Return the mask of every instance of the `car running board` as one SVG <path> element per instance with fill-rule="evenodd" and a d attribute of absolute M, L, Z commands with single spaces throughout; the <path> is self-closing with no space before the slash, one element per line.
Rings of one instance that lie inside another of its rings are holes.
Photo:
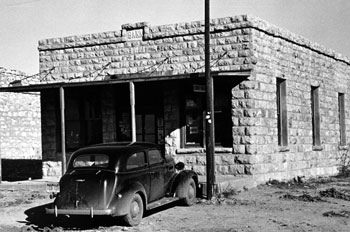
<path fill-rule="evenodd" d="M 163 205 L 171 203 L 179 200 L 181 198 L 177 197 L 165 197 L 161 199 L 154 202 L 148 204 L 147 206 L 147 210 L 150 210 L 154 208 L 159 207 Z"/>

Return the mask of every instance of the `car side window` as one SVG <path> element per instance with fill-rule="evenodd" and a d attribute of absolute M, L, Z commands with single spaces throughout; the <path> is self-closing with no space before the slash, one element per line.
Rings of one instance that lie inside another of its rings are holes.
<path fill-rule="evenodd" d="M 147 166 L 147 162 L 145 158 L 145 153 L 143 152 L 137 152 L 139 153 L 135 153 L 128 158 L 126 168 L 128 170 L 139 168 L 146 166 Z"/>
<path fill-rule="evenodd" d="M 151 165 L 154 164 L 160 163 L 164 160 L 162 156 L 160 151 L 158 150 L 150 150 L 148 153 L 149 164 Z"/>

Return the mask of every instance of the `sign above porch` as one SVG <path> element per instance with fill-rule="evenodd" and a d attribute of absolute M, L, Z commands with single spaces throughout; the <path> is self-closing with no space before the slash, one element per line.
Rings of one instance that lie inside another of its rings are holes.
<path fill-rule="evenodd" d="M 145 27 L 147 27 L 149 26 L 147 22 L 138 22 L 140 23 L 126 24 L 122 25 L 122 36 L 127 40 L 125 41 L 130 41 L 143 40 Z"/>

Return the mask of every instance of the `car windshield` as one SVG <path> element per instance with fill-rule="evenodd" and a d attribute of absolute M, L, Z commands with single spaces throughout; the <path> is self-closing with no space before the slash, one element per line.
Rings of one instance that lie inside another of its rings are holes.
<path fill-rule="evenodd" d="M 73 166 L 74 168 L 87 167 L 108 167 L 109 163 L 109 156 L 105 154 L 83 154 L 76 157 L 73 162 Z"/>

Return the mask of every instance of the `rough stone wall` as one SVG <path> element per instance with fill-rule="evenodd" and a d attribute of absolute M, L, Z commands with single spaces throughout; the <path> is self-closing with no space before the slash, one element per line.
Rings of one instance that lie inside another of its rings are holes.
<path fill-rule="evenodd" d="M 128 77 L 142 78 L 167 76 L 176 75 L 184 75 L 204 72 L 204 22 L 195 22 L 151 27 L 147 23 L 123 25 L 121 31 L 51 39 L 39 41 L 40 71 L 50 70 L 50 74 L 45 77 L 50 82 L 69 82 L 96 81 L 114 79 L 121 79 Z M 256 61 L 251 52 L 251 35 L 246 15 L 213 20 L 213 33 L 211 37 L 211 43 L 212 71 L 250 71 Z M 166 151 L 177 159 L 185 161 L 189 167 L 201 174 L 205 173 L 205 150 L 201 149 L 194 151 L 180 148 L 180 138 L 178 98 L 175 88 L 164 85 L 164 110 L 166 137 Z M 104 132 L 104 138 L 113 138 L 111 127 L 106 127 L 106 123 L 113 118 L 113 112 L 105 113 L 103 124 Z M 226 161 L 221 162 L 221 157 L 217 167 L 219 173 L 237 173 L 236 169 L 230 172 Z M 128 33 L 142 29 L 142 37 L 138 40 L 129 40 Z M 232 155 L 232 149 L 227 149 L 225 155 Z M 111 106 L 110 100 L 102 103 Z"/>
<path fill-rule="evenodd" d="M 41 145 L 40 104 L 40 95 L 37 93 L 0 93 L 0 100 L 1 107 L 0 112 L 0 127 L 1 131 L 0 135 L 1 157 L 11 159 L 41 159 L 41 150 L 40 143 Z"/>
<path fill-rule="evenodd" d="M 333 175 L 339 172 L 339 155 L 345 152 L 343 147 L 339 146 L 340 138 L 338 99 L 338 92 L 344 93 L 346 97 L 346 105 L 349 101 L 350 64 L 348 59 L 323 48 L 304 39 L 270 25 L 260 20 L 259 27 L 252 30 L 254 56 L 258 59 L 250 82 L 242 84 L 249 90 L 246 95 L 239 91 L 233 102 L 240 108 L 244 108 L 237 117 L 233 117 L 237 136 L 234 140 L 234 152 L 237 158 L 236 162 L 244 164 L 257 179 L 261 182 L 273 179 L 289 179 L 299 176 L 309 177 L 323 175 Z M 283 149 L 278 146 L 276 83 L 276 78 L 281 78 L 287 80 L 288 141 L 288 147 Z M 311 86 L 319 86 L 320 115 L 321 119 L 321 149 L 313 147 L 312 134 Z M 349 109 L 346 107 L 346 133 L 349 140 Z M 245 107 L 241 107 L 240 101 L 246 102 Z"/>
<path fill-rule="evenodd" d="M 109 75 L 117 75 L 118 79 L 124 78 L 123 74 L 136 74 L 146 79 L 151 76 L 176 75 L 204 72 L 204 22 L 198 21 L 196 22 L 150 27 L 147 23 L 139 24 L 131 24 L 123 25 L 121 31 L 109 32 L 61 38 L 49 39 L 39 41 L 40 69 L 42 71 L 53 69 L 47 77 L 47 81 L 62 81 L 73 82 L 91 80 L 107 80 Z M 211 52 L 212 66 L 212 71 L 239 71 L 252 69 L 255 60 L 251 52 L 251 34 L 246 16 L 239 16 L 212 20 Z M 142 37 L 138 40 L 128 40 L 128 34 L 142 29 Z"/>
<path fill-rule="evenodd" d="M 40 118 L 40 95 L 37 93 L 0 93 L 0 127 L 1 131 L 0 135 L 1 157 L 9 159 L 41 159 L 41 136 L 40 129 L 41 131 Z M 17 71 L 0 68 L 0 85 L 2 86 L 6 85 L 10 82 L 23 78 L 25 74 Z"/>
<path fill-rule="evenodd" d="M 57 149 L 59 145 L 58 143 L 57 126 L 61 126 L 57 122 L 57 111 L 56 107 L 59 107 L 58 95 L 58 91 L 49 90 L 41 92 L 41 103 L 42 125 L 42 154 L 43 166 L 42 168 L 44 177 L 51 176 L 60 176 L 62 168 L 61 167 L 61 160 L 60 153 L 58 153 Z"/>
<path fill-rule="evenodd" d="M 40 94 L 36 93 L 13 93 L 1 92 L 0 97 L 0 157 L 3 161 L 2 166 L 4 167 L 3 171 L 8 169 L 4 165 L 11 163 L 4 160 L 32 160 L 40 160 L 42 156 L 41 147 L 41 131 L 40 98 Z M 7 86 L 10 82 L 24 78 L 26 74 L 18 71 L 5 69 L 0 67 L 0 86 Z M 3 179 L 6 180 L 8 176 L 9 172 L 3 172 Z M 17 162 L 18 169 L 23 162 Z M 17 175 L 19 178 L 21 174 L 26 175 L 22 172 Z M 24 170 L 27 168 L 23 166 L 20 170 Z"/>
<path fill-rule="evenodd" d="M 1 67 L 0 68 L 0 86 L 2 87 L 6 87 L 11 83 L 22 79 L 27 78 L 25 73 L 20 71 L 8 69 Z"/>
<path fill-rule="evenodd" d="M 338 92 L 344 92 L 348 101 L 349 71 L 350 63 L 349 59 L 310 41 L 275 27 L 258 18 L 247 16 L 239 16 L 212 20 L 211 47 L 212 72 L 224 72 L 251 71 L 251 76 L 232 89 L 232 127 L 233 144 L 232 148 L 216 149 L 216 170 L 218 174 L 231 175 L 251 175 L 261 182 L 271 179 L 289 179 L 296 176 L 311 176 L 336 174 L 338 166 L 339 146 L 339 121 L 337 99 Z M 49 82 L 76 82 L 87 81 L 120 80 L 124 78 L 142 78 L 178 76 L 204 72 L 204 22 L 194 22 L 152 27 L 146 23 L 124 25 L 120 31 L 52 39 L 39 41 L 40 71 L 50 70 L 50 74 L 46 77 Z M 168 153 L 183 161 L 191 168 L 201 174 L 205 173 L 205 152 L 204 148 L 192 149 L 180 149 L 180 129 L 177 122 L 180 111 L 173 105 L 178 104 L 176 89 L 164 86 L 164 108 L 166 139 L 166 149 Z M 287 98 L 289 142 L 288 149 L 282 150 L 278 145 L 277 126 L 276 78 L 287 79 Z M 311 86 L 320 86 L 321 137 L 322 150 L 314 150 L 312 144 L 311 106 L 310 93 Z M 347 136 L 349 139 L 349 110 L 346 111 Z"/>
<path fill-rule="evenodd" d="M 57 145 L 56 145 L 58 141 L 57 136 L 57 127 L 58 127 L 56 118 L 57 114 L 56 104 L 58 103 L 58 98 L 55 94 L 54 91 L 43 91 L 41 94 L 41 101 L 42 123 L 42 148 L 44 153 L 43 157 L 43 161 L 56 161 L 60 159 L 57 155 Z"/>

